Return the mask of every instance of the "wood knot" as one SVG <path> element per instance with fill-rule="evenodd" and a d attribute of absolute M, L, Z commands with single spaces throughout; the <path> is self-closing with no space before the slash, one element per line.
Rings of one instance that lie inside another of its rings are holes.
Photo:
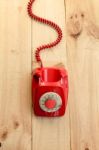
<path fill-rule="evenodd" d="M 89 150 L 89 148 L 85 148 L 85 150 Z"/>
<path fill-rule="evenodd" d="M 84 13 L 81 13 L 81 17 L 84 18 L 85 14 L 84 16 Z"/>
<path fill-rule="evenodd" d="M 19 123 L 20 122 L 16 121 L 14 123 L 14 129 L 17 129 L 19 127 Z"/>
<path fill-rule="evenodd" d="M 0 141 L 0 147 L 2 147 L 2 143 Z"/>
<path fill-rule="evenodd" d="M 69 18 L 67 24 L 67 30 L 70 36 L 74 37 L 72 38 L 77 38 L 81 33 L 83 29 L 83 23 L 84 13 L 78 12 L 74 12 Z"/>
<path fill-rule="evenodd" d="M 8 135 L 8 131 L 4 131 L 1 136 L 1 139 L 4 140 L 6 139 Z"/>

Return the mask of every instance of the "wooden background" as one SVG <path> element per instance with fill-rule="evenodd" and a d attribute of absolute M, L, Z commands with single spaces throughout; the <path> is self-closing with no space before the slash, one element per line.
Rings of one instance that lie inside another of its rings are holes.
<path fill-rule="evenodd" d="M 34 6 L 34 10 L 36 14 L 52 20 L 59 24 L 63 31 L 64 35 L 62 42 L 56 47 L 41 54 L 44 62 L 46 66 L 54 66 L 56 65 L 61 66 L 61 62 L 68 69 L 69 77 L 69 97 L 67 111 L 64 117 L 58 118 L 39 118 L 34 116 L 31 106 L 31 70 L 37 66 L 34 57 L 34 51 L 37 46 L 55 39 L 56 35 L 49 27 L 42 25 L 31 20 L 28 16 L 26 10 L 28 0 L 1 0 L 0 3 L 0 149 L 3 150 L 70 150 L 99 150 L 99 1 L 97 0 L 37 0 Z"/>

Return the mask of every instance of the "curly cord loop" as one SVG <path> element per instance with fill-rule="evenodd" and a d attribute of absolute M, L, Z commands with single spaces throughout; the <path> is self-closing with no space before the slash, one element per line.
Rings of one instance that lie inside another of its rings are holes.
<path fill-rule="evenodd" d="M 60 27 L 55 23 L 46 19 L 40 17 L 35 15 L 32 11 L 32 5 L 35 0 L 30 0 L 30 2 L 28 2 L 27 10 L 30 17 L 36 21 L 46 24 L 50 26 L 55 30 L 56 30 L 57 34 L 58 34 L 57 38 L 54 42 L 40 46 L 36 49 L 35 56 L 35 57 L 38 63 L 39 61 L 41 63 L 41 67 L 43 67 L 42 61 L 40 57 L 40 52 L 45 49 L 51 48 L 55 46 L 61 41 L 62 37 L 62 31 Z"/>

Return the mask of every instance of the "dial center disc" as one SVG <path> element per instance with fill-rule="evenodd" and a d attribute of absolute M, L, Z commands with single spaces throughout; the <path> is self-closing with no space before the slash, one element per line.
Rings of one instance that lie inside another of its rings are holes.
<path fill-rule="evenodd" d="M 45 103 L 45 105 L 48 109 L 52 109 L 55 108 L 56 104 L 56 100 L 52 99 L 48 99 Z"/>

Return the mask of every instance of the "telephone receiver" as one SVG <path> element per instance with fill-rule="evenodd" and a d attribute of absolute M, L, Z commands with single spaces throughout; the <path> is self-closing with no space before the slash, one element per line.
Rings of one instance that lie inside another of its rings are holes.
<path fill-rule="evenodd" d="M 66 108 L 67 104 L 68 92 L 68 77 L 67 72 L 66 70 L 62 68 L 63 69 L 53 68 L 45 68 L 41 67 L 43 68 L 38 68 L 33 72 L 32 81 L 32 96 L 34 111 L 34 113 L 38 116 L 52 117 L 63 116 L 65 113 Z"/>

